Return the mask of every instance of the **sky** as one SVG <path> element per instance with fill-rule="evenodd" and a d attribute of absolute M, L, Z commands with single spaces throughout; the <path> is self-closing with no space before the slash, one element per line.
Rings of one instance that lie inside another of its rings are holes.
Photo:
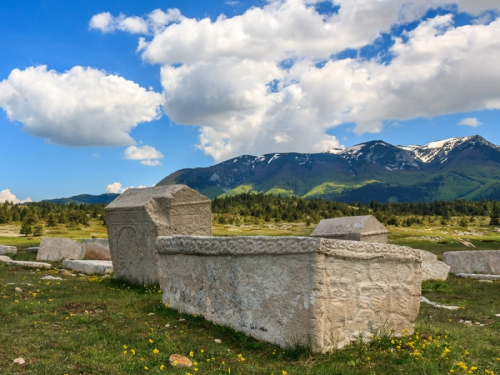
<path fill-rule="evenodd" d="M 380 139 L 395 145 L 422 145 L 442 139 L 479 134 L 491 142 L 500 145 L 500 2 L 496 0 L 327 0 L 243 0 L 237 1 L 117 0 L 1 0 L 0 13 L 0 201 L 26 202 L 88 194 L 118 193 L 127 188 L 151 186 L 178 169 L 209 166 L 243 154 L 256 155 L 283 152 L 320 152 Z"/>

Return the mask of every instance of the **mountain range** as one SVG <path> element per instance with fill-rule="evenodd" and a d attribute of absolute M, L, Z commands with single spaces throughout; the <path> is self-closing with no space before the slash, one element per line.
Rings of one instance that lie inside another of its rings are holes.
<path fill-rule="evenodd" d="M 108 204 L 112 202 L 116 198 L 120 195 L 119 194 L 105 193 L 106 194 L 96 195 L 83 194 L 66 198 L 60 198 L 47 200 L 43 200 L 43 202 L 53 203 L 58 204 L 67 204 L 71 203 L 78 204 Z"/>
<path fill-rule="evenodd" d="M 299 153 L 275 153 L 259 156 L 243 155 L 209 167 L 179 170 L 162 179 L 157 185 L 184 184 L 211 198 L 223 195 L 232 195 L 245 192 L 260 192 L 269 194 L 294 195 L 306 198 L 320 198 L 339 201 L 368 203 L 372 200 L 383 202 L 409 202 L 463 199 L 467 200 L 500 199 L 500 148 L 479 135 L 437 141 L 424 145 L 396 146 L 380 140 L 371 141 L 343 149 L 332 149 L 322 153 L 305 154 Z"/>

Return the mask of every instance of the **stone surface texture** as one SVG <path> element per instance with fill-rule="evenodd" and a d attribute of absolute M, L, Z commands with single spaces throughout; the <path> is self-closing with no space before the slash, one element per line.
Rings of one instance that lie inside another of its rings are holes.
<path fill-rule="evenodd" d="M 450 266 L 445 263 L 438 260 L 436 255 L 424 250 L 420 250 L 422 261 L 422 281 L 429 280 L 437 280 L 439 279 L 446 280 L 448 276 L 450 270 Z"/>
<path fill-rule="evenodd" d="M 388 230 L 372 215 L 363 216 L 341 217 L 321 220 L 311 235 L 311 237 L 319 237 L 324 238 L 345 240 L 369 242 L 382 243 L 386 243 Z"/>
<path fill-rule="evenodd" d="M 62 266 L 63 268 L 87 274 L 108 274 L 113 272 L 113 268 L 112 261 L 98 260 L 62 260 Z"/>
<path fill-rule="evenodd" d="M 111 261 L 111 256 L 108 239 L 103 239 L 93 238 L 91 239 L 82 239 L 82 244 L 84 248 L 84 259 L 95 260 L 106 260 Z"/>
<path fill-rule="evenodd" d="M 208 198 L 184 185 L 172 185 L 138 189 L 128 189 L 105 208 L 109 243 L 112 258 L 115 277 L 123 278 L 131 282 L 142 284 L 158 284 L 158 275 L 155 256 L 155 241 L 157 236 L 186 235 L 197 235 L 210 236 L 212 232 L 211 203 Z"/>
<path fill-rule="evenodd" d="M 493 274 L 500 275 L 500 250 L 482 250 L 480 251 L 456 251 L 443 253 L 443 261 L 450 266 L 450 272 L 455 273 L 470 273 Z"/>
<path fill-rule="evenodd" d="M 37 255 L 37 260 L 42 261 L 59 261 L 65 259 L 82 259 L 84 254 L 84 250 L 81 243 L 70 239 L 60 238 L 55 238 L 43 237 L 41 241 Z"/>
<path fill-rule="evenodd" d="M 16 254 L 17 252 L 17 248 L 14 246 L 0 245 L 0 255 L 9 254 L 7 253 Z"/>
<path fill-rule="evenodd" d="M 11 258 L 7 256 L 0 256 L 0 262 L 7 262 L 11 261 Z"/>
<path fill-rule="evenodd" d="M 404 328 L 413 331 L 414 321 L 418 315 L 421 286 L 421 259 L 419 250 L 392 245 L 302 237 L 217 237 L 174 236 L 157 238 L 156 245 L 163 302 L 182 312 L 204 315 L 208 320 L 234 328 L 256 338 L 287 347 L 295 344 L 310 345 L 316 353 L 340 348 L 362 337 L 368 341 L 372 334 L 392 333 L 399 336 Z"/>
<path fill-rule="evenodd" d="M 49 269 L 52 267 L 51 264 L 47 263 L 40 262 L 24 261 L 17 261 L 11 260 L 6 262 L 7 265 L 13 265 L 25 267 L 30 268 L 42 268 Z"/>

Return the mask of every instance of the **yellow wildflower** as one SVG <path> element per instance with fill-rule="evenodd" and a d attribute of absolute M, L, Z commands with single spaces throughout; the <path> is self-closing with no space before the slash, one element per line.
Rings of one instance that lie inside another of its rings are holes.
<path fill-rule="evenodd" d="M 158 354 L 159 352 L 159 351 L 156 347 L 153 351 L 154 354 Z"/>

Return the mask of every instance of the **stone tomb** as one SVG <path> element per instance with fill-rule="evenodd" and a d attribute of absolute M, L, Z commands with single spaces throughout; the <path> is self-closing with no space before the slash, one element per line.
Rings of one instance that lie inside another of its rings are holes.
<path fill-rule="evenodd" d="M 157 267 L 155 261 L 155 240 L 157 236 L 184 235 L 199 235 L 210 236 L 212 232 L 211 203 L 208 198 L 184 185 L 172 185 L 138 189 L 128 189 L 105 208 L 109 243 L 115 277 L 122 278 L 135 283 L 144 284 L 158 284 Z"/>
<path fill-rule="evenodd" d="M 39 249 L 37 253 L 37 261 L 60 261 L 64 259 L 82 259 L 84 255 L 84 249 L 81 243 L 70 239 L 61 238 L 57 238 L 43 237 L 41 241 Z"/>
<path fill-rule="evenodd" d="M 365 216 L 357 216 L 333 218 L 321 220 L 312 233 L 310 237 L 319 237 L 324 238 L 357 241 L 381 243 L 386 243 L 388 230 L 372 215 L 367 215 Z"/>
<path fill-rule="evenodd" d="M 156 242 L 160 284 L 163 294 L 163 302 L 182 312 L 204 315 L 208 320 L 234 328 L 256 338 L 286 347 L 298 344 L 311 345 L 314 352 L 322 352 L 340 348 L 360 338 L 370 341 L 370 335 L 389 333 L 399 337 L 403 330 L 413 331 L 414 321 L 418 315 L 421 286 L 421 258 L 420 251 L 401 246 L 306 237 L 217 237 L 171 236 L 157 238 Z"/>
<path fill-rule="evenodd" d="M 479 251 L 456 251 L 443 253 L 443 261 L 451 267 L 449 272 L 456 273 L 465 273 L 472 274 L 472 273 L 500 275 L 500 250 L 483 250 Z"/>

